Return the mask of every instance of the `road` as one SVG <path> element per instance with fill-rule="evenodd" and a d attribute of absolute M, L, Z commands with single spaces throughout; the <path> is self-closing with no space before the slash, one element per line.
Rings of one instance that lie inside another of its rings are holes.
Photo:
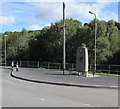
<path fill-rule="evenodd" d="M 95 77 L 91 76 L 93 77 L 87 77 L 87 78 L 75 75 L 68 75 L 70 74 L 66 71 L 64 76 L 62 71 L 48 70 L 44 69 L 46 70 L 41 69 L 29 68 L 20 68 L 18 72 L 16 72 L 15 68 L 13 74 L 17 76 L 22 77 L 27 79 L 38 80 L 48 82 L 63 83 L 72 84 L 79 85 L 98 86 L 113 87 L 118 87 L 118 77 L 109 76 L 95 75 Z"/>
<path fill-rule="evenodd" d="M 3 69 L 2 74 L 2 107 L 118 107 L 118 90 L 116 89 L 108 89 L 90 88 L 71 87 L 67 86 L 58 86 L 45 84 L 35 83 L 30 82 L 26 81 L 19 80 L 14 78 L 9 75 L 11 70 Z"/>

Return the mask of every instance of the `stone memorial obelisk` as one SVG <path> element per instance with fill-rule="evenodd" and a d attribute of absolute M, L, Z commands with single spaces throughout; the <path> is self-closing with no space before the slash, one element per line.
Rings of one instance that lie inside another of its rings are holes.
<path fill-rule="evenodd" d="M 82 75 L 82 76 L 87 77 L 88 75 L 88 49 L 85 47 L 79 47 L 77 48 L 76 61 L 76 71 Z"/>

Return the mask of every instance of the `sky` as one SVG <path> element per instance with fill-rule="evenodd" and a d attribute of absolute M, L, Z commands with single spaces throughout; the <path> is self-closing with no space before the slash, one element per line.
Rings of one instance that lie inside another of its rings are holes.
<path fill-rule="evenodd" d="M 13 31 L 11 32 L 17 31 L 21 31 L 23 27 L 24 28 L 28 30 L 40 30 L 44 27 L 46 26 L 50 26 L 50 24 L 62 20 L 63 16 L 63 0 L 54 0 L 2 0 L 4 1 L 0 2 L 0 29 L 2 33 L 3 33 L 7 31 Z M 64 0 L 65 4 L 65 18 L 70 18 L 78 20 L 82 22 L 82 24 L 87 23 L 94 19 L 94 15 L 89 13 L 89 11 L 91 11 L 96 14 L 96 15 L 99 20 L 103 20 L 107 21 L 112 19 L 118 22 L 118 0 Z"/>

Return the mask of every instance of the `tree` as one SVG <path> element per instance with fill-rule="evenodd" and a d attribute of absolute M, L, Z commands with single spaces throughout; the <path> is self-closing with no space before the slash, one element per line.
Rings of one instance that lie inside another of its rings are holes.
<path fill-rule="evenodd" d="M 108 22 L 108 28 L 107 33 L 109 40 L 111 44 L 110 43 L 110 48 L 113 53 L 113 54 L 119 49 L 118 44 L 118 29 L 116 25 L 115 27 L 115 21 L 111 20 L 109 21 Z"/>
<path fill-rule="evenodd" d="M 6 32 L 3 34 L 7 34 L 8 36 L 6 40 L 7 42 L 7 60 L 18 60 L 41 61 L 41 62 L 45 61 L 58 62 L 62 62 L 63 60 L 63 22 L 62 20 L 54 23 L 52 23 L 50 27 L 45 27 L 41 30 L 31 31 L 27 31 L 27 30 L 23 28 L 21 32 Z M 75 62 L 76 60 L 76 49 L 84 43 L 88 49 L 89 51 L 89 58 L 90 64 L 94 64 L 94 57 L 95 33 L 95 23 L 93 19 L 90 23 L 85 23 L 82 27 L 82 23 L 80 21 L 72 19 L 67 19 L 65 20 L 66 40 L 66 61 L 69 62 Z M 107 22 L 102 20 L 96 19 L 97 25 L 97 41 L 96 39 L 97 45 L 97 64 L 102 63 L 111 62 L 108 60 L 112 59 L 116 59 L 113 57 L 118 56 L 119 56 L 120 44 L 120 35 L 118 34 L 120 27 L 119 29 L 120 24 L 112 20 L 110 20 Z"/>
<path fill-rule="evenodd" d="M 97 63 L 105 62 L 108 61 L 108 56 L 109 58 L 112 54 L 112 52 L 110 50 L 110 43 L 107 37 L 99 37 L 97 40 Z"/>

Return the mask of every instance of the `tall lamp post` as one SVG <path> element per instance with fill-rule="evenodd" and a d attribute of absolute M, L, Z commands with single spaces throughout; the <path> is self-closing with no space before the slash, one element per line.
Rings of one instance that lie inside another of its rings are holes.
<path fill-rule="evenodd" d="M 93 70 L 95 70 L 93 74 L 93 77 L 96 72 L 96 42 L 97 30 L 97 25 L 96 18 L 96 14 L 90 11 L 89 12 L 89 13 L 94 15 L 95 17 L 95 46 L 94 59 L 94 65 L 95 69 Z"/>
<path fill-rule="evenodd" d="M 4 45 L 4 49 L 5 59 L 5 67 L 6 65 L 6 37 L 9 35 L 4 35 L 5 39 Z"/>

